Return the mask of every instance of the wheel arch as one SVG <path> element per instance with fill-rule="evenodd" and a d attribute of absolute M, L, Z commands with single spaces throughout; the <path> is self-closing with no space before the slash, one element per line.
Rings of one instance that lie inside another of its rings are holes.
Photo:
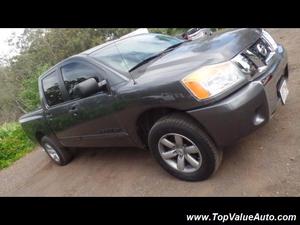
<path fill-rule="evenodd" d="M 147 147 L 148 147 L 148 142 L 147 140 L 149 132 L 153 125 L 160 119 L 165 116 L 173 114 L 180 114 L 185 117 L 192 121 L 198 126 L 210 137 L 213 142 L 215 142 L 215 141 L 212 137 L 208 131 L 200 122 L 190 115 L 184 111 L 179 110 L 173 108 L 164 107 L 160 108 L 152 108 L 145 111 L 141 113 L 136 121 L 136 128 L 138 137 L 143 145 Z"/>
<path fill-rule="evenodd" d="M 39 131 L 37 131 L 35 135 L 35 137 L 38 143 L 41 144 L 41 140 L 45 135 L 43 132 Z"/>

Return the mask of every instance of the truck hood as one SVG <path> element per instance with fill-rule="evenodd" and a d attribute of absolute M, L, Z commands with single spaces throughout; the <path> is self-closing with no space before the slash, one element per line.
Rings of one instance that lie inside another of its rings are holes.
<path fill-rule="evenodd" d="M 260 37 L 261 31 L 258 29 L 237 29 L 229 31 L 217 32 L 213 35 L 197 40 L 184 43 L 174 50 L 151 62 L 141 67 L 134 71 L 133 75 L 137 80 L 147 79 L 148 78 L 152 80 L 158 76 L 172 78 L 180 76 L 206 65 L 214 64 L 226 61 L 231 59 L 243 50 L 255 42 Z"/>

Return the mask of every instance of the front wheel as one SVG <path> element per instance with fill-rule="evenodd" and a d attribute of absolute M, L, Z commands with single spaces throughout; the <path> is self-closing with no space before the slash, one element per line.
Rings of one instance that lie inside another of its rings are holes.
<path fill-rule="evenodd" d="M 207 134 L 204 133 L 200 127 L 195 124 L 195 121 L 181 114 L 174 114 L 162 118 L 154 124 L 149 133 L 148 142 L 150 148 L 155 158 L 164 169 L 172 175 L 180 179 L 190 181 L 198 181 L 207 179 L 210 176 L 216 171 L 220 164 L 222 159 L 222 151 L 216 147 L 214 143 Z"/>

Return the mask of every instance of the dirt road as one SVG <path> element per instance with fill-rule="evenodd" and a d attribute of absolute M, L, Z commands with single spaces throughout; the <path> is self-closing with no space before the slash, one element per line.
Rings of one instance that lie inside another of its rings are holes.
<path fill-rule="evenodd" d="M 215 175 L 208 180 L 203 182 L 191 183 L 177 180 L 166 173 L 158 165 L 147 151 L 136 149 L 116 149 L 92 150 L 80 151 L 72 163 L 64 167 L 55 166 L 39 148 L 23 158 L 7 169 L 0 171 L 0 196 L 300 196 L 300 29 L 268 29 L 277 41 L 283 44 L 288 49 L 290 76 L 289 84 L 290 94 L 286 106 L 279 108 L 270 123 L 240 141 L 232 147 L 225 149 L 223 163 Z"/>

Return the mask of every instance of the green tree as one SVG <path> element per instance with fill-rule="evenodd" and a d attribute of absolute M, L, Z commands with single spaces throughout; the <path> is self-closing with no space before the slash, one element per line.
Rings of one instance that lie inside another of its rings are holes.
<path fill-rule="evenodd" d="M 43 72 L 60 61 L 73 55 L 100 44 L 110 39 L 118 38 L 137 29 L 135 28 L 87 28 L 83 29 L 75 28 L 61 28 L 57 29 L 25 29 L 23 34 L 19 36 L 12 36 L 8 43 L 15 47 L 19 52 L 19 54 L 9 59 L 5 58 L 0 59 L 5 66 L 0 67 L 0 78 L 5 85 L 0 89 L 0 122 L 14 120 L 23 113 L 34 109 L 39 103 L 37 79 Z M 152 32 L 174 35 L 182 33 L 186 28 L 150 28 L 149 30 Z"/>

